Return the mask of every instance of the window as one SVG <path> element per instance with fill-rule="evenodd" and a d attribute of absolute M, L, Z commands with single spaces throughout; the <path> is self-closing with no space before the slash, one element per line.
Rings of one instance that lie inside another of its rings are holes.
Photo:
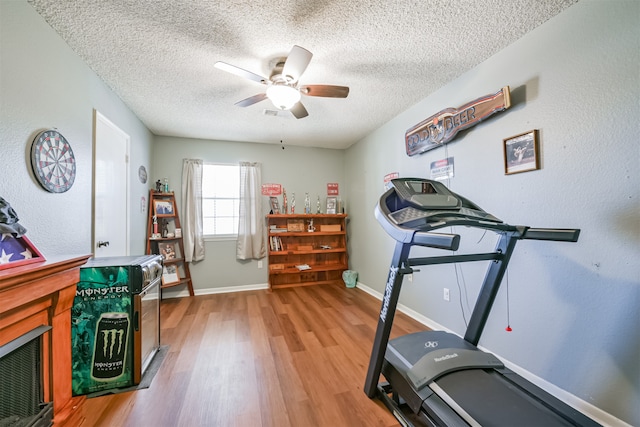
<path fill-rule="evenodd" d="M 205 237 L 236 237 L 238 232 L 239 212 L 239 185 L 240 174 L 239 165 L 209 164 L 204 164 L 203 171 L 202 191 L 203 201 L 203 230 Z"/>

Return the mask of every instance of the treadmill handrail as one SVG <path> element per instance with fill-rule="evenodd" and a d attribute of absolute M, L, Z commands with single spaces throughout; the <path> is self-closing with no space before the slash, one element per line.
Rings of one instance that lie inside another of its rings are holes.
<path fill-rule="evenodd" d="M 538 228 L 527 228 L 522 237 L 522 239 L 554 241 L 577 242 L 580 234 L 580 229 L 572 229 Z"/>

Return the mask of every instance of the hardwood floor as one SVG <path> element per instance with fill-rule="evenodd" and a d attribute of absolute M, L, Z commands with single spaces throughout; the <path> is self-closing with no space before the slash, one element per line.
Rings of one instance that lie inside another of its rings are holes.
<path fill-rule="evenodd" d="M 71 416 L 65 426 L 215 426 L 294 426 L 398 426 L 396 420 L 379 401 L 369 399 L 362 390 L 381 302 L 358 289 L 339 286 L 309 286 L 273 291 L 253 291 L 163 300 L 161 306 L 161 342 L 171 347 L 149 389 L 88 399 Z M 423 325 L 398 312 L 391 337 L 426 329 Z"/>

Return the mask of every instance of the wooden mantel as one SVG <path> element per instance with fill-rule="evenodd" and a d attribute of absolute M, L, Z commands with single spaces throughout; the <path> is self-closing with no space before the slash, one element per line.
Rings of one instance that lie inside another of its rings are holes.
<path fill-rule="evenodd" d="M 91 255 L 57 257 L 41 262 L 0 270 L 0 345 L 3 345 L 42 325 L 53 328 L 43 336 L 43 371 L 45 402 L 53 401 L 54 423 L 61 421 L 69 410 L 72 398 L 71 343 L 71 308 L 75 295 L 76 285 L 79 280 L 80 268 Z"/>

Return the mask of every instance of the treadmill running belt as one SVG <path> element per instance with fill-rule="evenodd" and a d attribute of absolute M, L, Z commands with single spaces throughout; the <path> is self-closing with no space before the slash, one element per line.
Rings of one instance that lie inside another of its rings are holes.
<path fill-rule="evenodd" d="M 494 371 L 478 369 L 472 369 L 450 373 L 436 380 L 437 384 L 467 412 L 470 416 L 484 427 L 496 426 L 505 427 L 536 427 L 573 426 L 576 425 L 558 415 L 536 399 L 505 379 L 499 374 Z"/>

